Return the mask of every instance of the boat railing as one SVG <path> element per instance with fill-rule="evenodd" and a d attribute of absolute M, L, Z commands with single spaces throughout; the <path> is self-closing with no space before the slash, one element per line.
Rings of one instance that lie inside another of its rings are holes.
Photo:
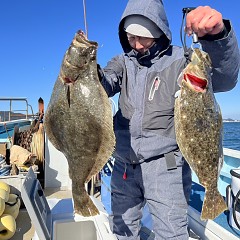
<path fill-rule="evenodd" d="M 225 156 L 229 156 L 235 158 L 240 159 L 240 151 L 238 150 L 231 149 L 227 148 L 223 148 L 223 152 Z"/>
<path fill-rule="evenodd" d="M 230 172 L 231 170 L 232 169 L 236 169 L 240 168 L 240 151 L 232 149 L 227 148 L 223 148 L 224 159 L 222 168 L 220 174 L 220 178 L 226 178 L 225 180 L 225 182 L 227 178 L 228 178 L 230 182 L 231 176 Z"/>
<path fill-rule="evenodd" d="M 11 120 L 24 119 L 22 118 L 28 119 L 34 116 L 33 110 L 32 106 L 28 103 L 27 98 L 21 97 L 14 98 L 14 97 L 9 98 L 5 97 L 0 97 L 0 102 L 8 102 L 9 104 L 8 108 L 5 110 L 3 112 L 1 108 L 0 110 L 2 114 L 0 116 L 0 122 L 13 121 Z M 22 102 L 25 104 L 23 108 L 25 109 L 16 109 L 13 107 L 13 103 L 18 103 Z M 32 113 L 29 113 L 30 112 Z"/>

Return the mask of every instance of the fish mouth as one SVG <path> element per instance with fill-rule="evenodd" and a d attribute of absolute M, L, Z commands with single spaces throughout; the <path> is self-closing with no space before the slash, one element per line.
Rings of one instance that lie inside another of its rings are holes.
<path fill-rule="evenodd" d="M 82 48 L 85 44 L 86 47 L 90 47 L 92 46 L 96 48 L 98 47 L 98 43 L 94 41 L 92 41 L 88 39 L 86 34 L 81 30 L 78 30 L 76 33 L 75 38 L 76 40 L 80 45 Z M 78 46 L 78 45 L 76 42 L 75 44 Z M 82 44 L 84 45 L 81 45 Z"/>
<path fill-rule="evenodd" d="M 197 76 L 192 74 L 186 73 L 185 73 L 183 78 L 186 82 L 188 86 L 192 89 L 197 92 L 204 92 L 206 91 L 207 83 L 208 83 L 206 79 L 204 78 L 197 77 Z"/>

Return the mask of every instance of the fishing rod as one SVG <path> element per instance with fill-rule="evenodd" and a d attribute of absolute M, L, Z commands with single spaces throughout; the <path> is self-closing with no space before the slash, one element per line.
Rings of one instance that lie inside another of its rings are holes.
<path fill-rule="evenodd" d="M 83 0 L 83 4 L 84 18 L 85 32 L 86 37 L 88 38 L 88 28 L 87 24 L 86 11 L 86 4 L 85 0 Z"/>

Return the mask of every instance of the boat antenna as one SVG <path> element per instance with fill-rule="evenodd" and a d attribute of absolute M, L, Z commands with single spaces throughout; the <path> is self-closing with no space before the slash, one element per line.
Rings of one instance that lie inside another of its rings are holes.
<path fill-rule="evenodd" d="M 84 18 L 85 32 L 86 37 L 88 38 L 88 30 L 87 26 L 86 11 L 86 4 L 85 0 L 83 0 L 83 4 Z"/>

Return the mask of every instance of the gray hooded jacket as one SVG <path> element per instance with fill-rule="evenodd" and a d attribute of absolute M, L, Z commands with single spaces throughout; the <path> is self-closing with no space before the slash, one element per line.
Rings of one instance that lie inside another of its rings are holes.
<path fill-rule="evenodd" d="M 102 71 L 102 83 L 109 97 L 119 93 L 119 109 L 114 118 L 114 129 L 116 137 L 116 148 L 114 156 L 122 161 L 134 164 L 163 155 L 170 152 L 174 152 L 176 157 L 181 157 L 175 138 L 174 123 L 174 111 L 175 93 L 179 88 L 176 80 L 186 64 L 183 48 L 171 45 L 171 34 L 162 1 L 158 0 L 129 0 L 119 25 L 119 37 L 124 53 L 113 58 Z M 207 36 L 201 40 L 204 51 L 208 52 L 213 62 L 213 74 L 212 78 L 214 91 L 217 92 L 231 90 L 236 84 L 238 75 L 240 58 L 236 37 L 229 21 L 224 21 L 227 33 L 225 37 L 218 39 L 208 39 Z M 143 56 L 140 55 L 130 47 L 123 27 L 125 17 L 133 14 L 138 14 L 147 17 L 151 20 L 162 30 L 164 34 L 152 48 Z"/>

